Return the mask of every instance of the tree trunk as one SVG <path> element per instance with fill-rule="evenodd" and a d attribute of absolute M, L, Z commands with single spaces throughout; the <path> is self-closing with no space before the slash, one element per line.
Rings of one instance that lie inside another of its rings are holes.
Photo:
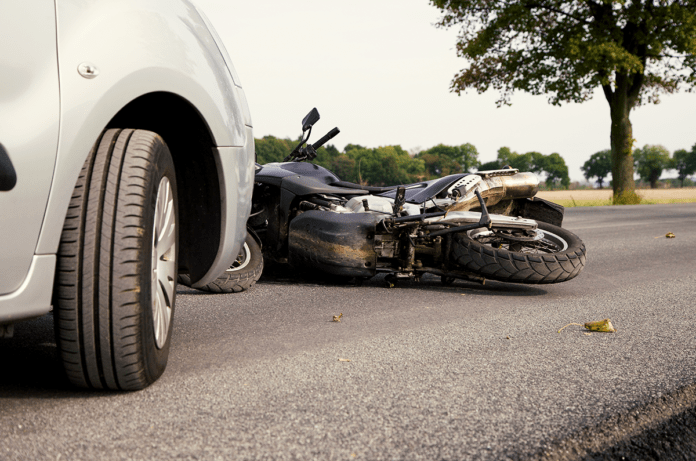
<path fill-rule="evenodd" d="M 629 118 L 630 108 L 626 97 L 622 97 L 615 95 L 614 101 L 610 101 L 611 113 L 611 135 L 610 135 L 612 155 L 612 163 L 613 191 L 615 196 L 620 196 L 634 192 L 635 188 L 634 173 L 634 161 L 632 153 L 632 146 L 633 142 L 632 131 L 632 125 Z"/>
<path fill-rule="evenodd" d="M 634 169 L 634 162 L 632 150 L 634 140 L 632 134 L 632 125 L 629 118 L 631 110 L 637 102 L 643 80 L 643 74 L 623 74 L 616 72 L 615 77 L 614 91 L 610 84 L 603 85 L 603 90 L 610 107 L 611 121 L 611 132 L 610 136 L 611 144 L 612 175 L 613 179 L 612 184 L 615 203 L 639 203 L 640 199 L 635 192 Z"/>

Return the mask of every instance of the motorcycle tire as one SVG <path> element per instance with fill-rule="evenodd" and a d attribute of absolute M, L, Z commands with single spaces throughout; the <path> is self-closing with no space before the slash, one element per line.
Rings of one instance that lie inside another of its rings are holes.
<path fill-rule="evenodd" d="M 533 284 L 546 284 L 563 282 L 574 278 L 582 271 L 586 263 L 586 247 L 577 236 L 565 229 L 539 221 L 538 230 L 543 234 L 540 240 L 533 241 L 516 238 L 512 235 L 507 240 L 501 232 L 493 234 L 484 228 L 457 234 L 453 237 L 452 250 L 454 261 L 464 269 L 479 274 L 488 279 L 506 282 Z"/>
<path fill-rule="evenodd" d="M 204 286 L 195 288 L 205 292 L 216 293 L 236 293 L 248 290 L 258 281 L 262 274 L 264 262 L 262 252 L 258 243 L 249 232 L 236 261 L 222 275 L 212 282 Z M 180 274 L 178 280 L 180 284 L 191 287 L 191 282 L 190 277 L 186 274 Z"/>

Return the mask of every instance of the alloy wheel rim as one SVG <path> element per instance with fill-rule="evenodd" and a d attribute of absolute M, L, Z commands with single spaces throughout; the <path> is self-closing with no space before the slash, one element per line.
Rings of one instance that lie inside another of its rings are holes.
<path fill-rule="evenodd" d="M 154 332 L 155 341 L 158 349 L 163 348 L 166 342 L 171 322 L 176 278 L 176 221 L 173 192 L 169 179 L 165 176 L 161 179 L 158 189 L 155 209 L 152 250 L 151 300 Z"/>

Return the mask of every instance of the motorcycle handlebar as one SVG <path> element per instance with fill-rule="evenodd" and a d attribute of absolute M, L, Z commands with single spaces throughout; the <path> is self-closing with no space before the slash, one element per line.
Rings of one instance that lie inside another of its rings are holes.
<path fill-rule="evenodd" d="M 315 150 L 319 148 L 324 144 L 340 133 L 340 130 L 336 127 L 333 129 L 312 145 L 312 146 Z"/>

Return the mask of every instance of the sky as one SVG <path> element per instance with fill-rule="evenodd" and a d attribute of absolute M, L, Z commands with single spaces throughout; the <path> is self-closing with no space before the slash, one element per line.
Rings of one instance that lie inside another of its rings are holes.
<path fill-rule="evenodd" d="M 459 96 L 449 91 L 450 83 L 456 72 L 466 67 L 466 61 L 456 56 L 455 45 L 458 30 L 434 27 L 441 13 L 426 0 L 261 0 L 247 1 L 215 0 L 194 0 L 212 22 L 229 53 L 242 83 L 251 112 L 255 138 L 271 135 L 282 138 L 297 138 L 301 133 L 301 119 L 315 106 L 322 118 L 315 126 L 312 139 L 316 140 L 336 125 L 342 132 L 331 142 L 340 150 L 349 143 L 372 147 L 398 145 L 413 153 L 439 144 L 456 145 L 471 143 L 476 147 L 482 162 L 495 160 L 499 147 L 506 146 L 519 153 L 536 151 L 546 155 L 557 152 L 566 160 L 571 181 L 584 181 L 580 167 L 593 153 L 609 148 L 610 122 L 609 107 L 601 91 L 596 91 L 593 99 L 582 104 L 549 105 L 546 95 L 515 94 L 509 107 L 496 108 L 498 93 L 493 90 L 480 95 L 473 90 Z M 641 106 L 632 112 L 633 134 L 637 146 L 660 144 L 670 150 L 689 149 L 696 143 L 696 94 L 682 93 L 661 96 L 661 104 Z"/>

